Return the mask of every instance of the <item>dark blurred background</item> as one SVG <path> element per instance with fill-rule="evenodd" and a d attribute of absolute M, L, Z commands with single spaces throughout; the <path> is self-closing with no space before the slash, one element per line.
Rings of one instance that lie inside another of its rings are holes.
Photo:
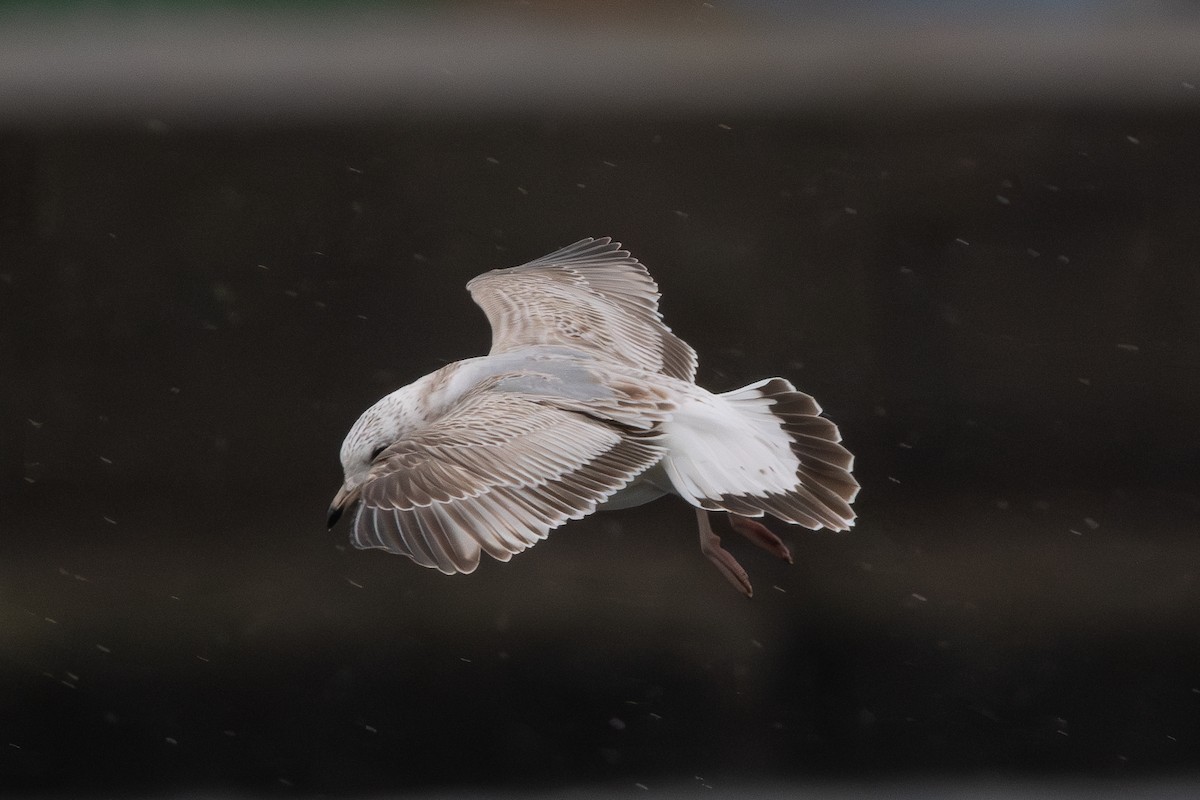
<path fill-rule="evenodd" d="M 0 789 L 23 794 L 189 792 L 275 794 L 644 789 L 687 794 L 738 787 L 1004 785 L 1175 787 L 1187 797 L 1200 762 L 1200 413 L 1200 16 L 1184 3 L 662 3 L 337 5 L 333 4 L 33 6 L 4 10 L 0 49 Z M 341 479 L 337 448 L 356 416 L 379 397 L 445 363 L 487 351 L 490 331 L 462 287 L 475 273 L 528 260 L 587 235 L 620 239 L 659 279 L 667 322 L 701 354 L 700 383 L 718 390 L 781 374 L 818 398 L 858 457 L 860 524 L 848 535 L 779 529 L 797 556 L 791 568 L 731 538 L 757 589 L 747 602 L 699 554 L 691 511 L 675 499 L 575 522 L 514 561 L 450 579 L 325 531 L 324 512 Z"/>

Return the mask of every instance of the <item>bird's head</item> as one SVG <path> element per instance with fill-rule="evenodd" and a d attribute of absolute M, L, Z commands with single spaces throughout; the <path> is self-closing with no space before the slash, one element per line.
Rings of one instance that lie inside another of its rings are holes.
<path fill-rule="evenodd" d="M 352 507 L 358 500 L 363 486 L 370 476 L 371 467 L 383 451 L 398 439 L 402 426 L 402 416 L 394 393 L 380 401 L 362 414 L 348 433 L 341 447 L 340 458 L 344 475 L 343 484 L 335 496 L 329 508 L 328 525 L 331 530 L 345 510 Z"/>

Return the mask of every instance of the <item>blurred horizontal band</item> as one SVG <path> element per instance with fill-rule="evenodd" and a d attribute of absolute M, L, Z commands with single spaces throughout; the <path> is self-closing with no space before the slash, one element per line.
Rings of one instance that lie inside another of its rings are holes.
<path fill-rule="evenodd" d="M 1040 24 L 1036 18 L 917 23 L 899 18 L 824 19 L 809 24 L 791 15 L 770 26 L 760 20 L 701 25 L 588 23 L 388 11 L 339 15 L 323 13 L 165 13 L 45 17 L 6 15 L 0 26 L 0 124 L 151 119 L 222 124 L 326 119 L 334 116 L 421 113 L 475 114 L 545 112 L 581 114 L 790 111 L 816 106 L 859 109 L 881 104 L 1060 102 L 1142 107 L 1200 105 L 1200 25 L 1197 20 L 1087 23 L 1061 16 Z"/>

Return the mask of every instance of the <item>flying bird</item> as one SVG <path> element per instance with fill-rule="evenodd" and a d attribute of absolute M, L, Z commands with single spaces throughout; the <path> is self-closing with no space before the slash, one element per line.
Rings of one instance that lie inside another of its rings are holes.
<path fill-rule="evenodd" d="M 782 378 L 769 378 L 729 392 L 715 394 L 695 384 L 697 353 L 666 326 L 658 309 L 659 290 L 643 265 L 609 238 L 588 238 L 521 266 L 486 272 L 466 284 L 471 296 L 485 312 L 493 333 L 489 355 L 454 362 L 380 399 L 355 422 L 339 451 L 345 479 L 329 510 L 330 529 L 347 510 L 352 512 L 351 542 L 358 548 L 380 548 L 447 574 L 474 572 L 483 553 L 503 562 L 547 537 L 551 530 L 598 510 L 633 507 L 672 493 L 695 507 L 702 553 L 746 596 L 753 595 L 747 572 L 722 545 L 710 519 L 716 513 L 726 515 L 733 529 L 790 564 L 792 555 L 782 539 L 756 519 L 766 515 L 810 529 L 848 530 L 856 517 L 850 506 L 860 487 L 852 475 L 853 457 L 840 443 L 840 433 L 813 399 Z"/>

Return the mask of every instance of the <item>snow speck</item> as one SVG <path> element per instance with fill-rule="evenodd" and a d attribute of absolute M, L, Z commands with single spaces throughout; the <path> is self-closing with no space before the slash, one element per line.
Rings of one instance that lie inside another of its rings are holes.
<path fill-rule="evenodd" d="M 729 131 L 733 128 L 729 125 L 724 123 L 720 123 L 717 126 L 720 130 Z"/>
<path fill-rule="evenodd" d="M 112 518 L 107 516 L 103 516 L 102 519 L 106 522 L 111 525 L 115 525 L 118 523 Z"/>
<path fill-rule="evenodd" d="M 1139 351 L 1140 349 L 1138 345 L 1130 343 L 1119 343 L 1115 346 L 1121 351 L 1134 353 Z"/>
<path fill-rule="evenodd" d="M 959 244 L 963 245 L 964 246 L 969 246 L 970 243 L 966 240 L 962 238 L 956 238 L 954 241 Z"/>
<path fill-rule="evenodd" d="M 178 742 L 175 738 L 171 737 L 165 737 L 165 742 L 170 745 L 174 746 L 178 744 Z"/>
<path fill-rule="evenodd" d="M 622 731 L 626 729 L 626 723 L 619 718 L 615 717 L 609 719 L 608 723 L 611 728 L 618 731 Z"/>
<path fill-rule="evenodd" d="M 1038 258 L 1041 254 L 1040 252 L 1032 248 L 1027 248 L 1026 253 L 1032 258 Z"/>
<path fill-rule="evenodd" d="M 1124 138 L 1131 144 L 1137 145 L 1140 144 L 1140 139 L 1132 135 L 1128 135 Z"/>
<path fill-rule="evenodd" d="M 363 585 L 351 579 L 347 578 L 347 582 L 352 586 L 356 588 L 360 589 L 364 588 Z"/>
<path fill-rule="evenodd" d="M 1100 525 L 1096 520 L 1090 517 L 1085 517 L 1083 521 L 1087 526 L 1090 530 L 1095 530 L 1099 529 Z"/>
<path fill-rule="evenodd" d="M 995 198 L 998 203 L 1005 206 L 1010 205 L 1010 200 L 1006 196 L 997 194 Z"/>
<path fill-rule="evenodd" d="M 648 786 L 644 784 L 639 782 L 640 783 L 635 783 L 634 786 L 639 789 L 644 791 L 648 791 Z"/>
<path fill-rule="evenodd" d="M 96 649 L 103 653 L 108 654 L 112 652 L 111 648 L 108 647 L 102 644 L 95 644 Z"/>
<path fill-rule="evenodd" d="M 915 592 L 910 595 L 910 597 L 920 602 L 927 602 L 927 597 Z"/>

